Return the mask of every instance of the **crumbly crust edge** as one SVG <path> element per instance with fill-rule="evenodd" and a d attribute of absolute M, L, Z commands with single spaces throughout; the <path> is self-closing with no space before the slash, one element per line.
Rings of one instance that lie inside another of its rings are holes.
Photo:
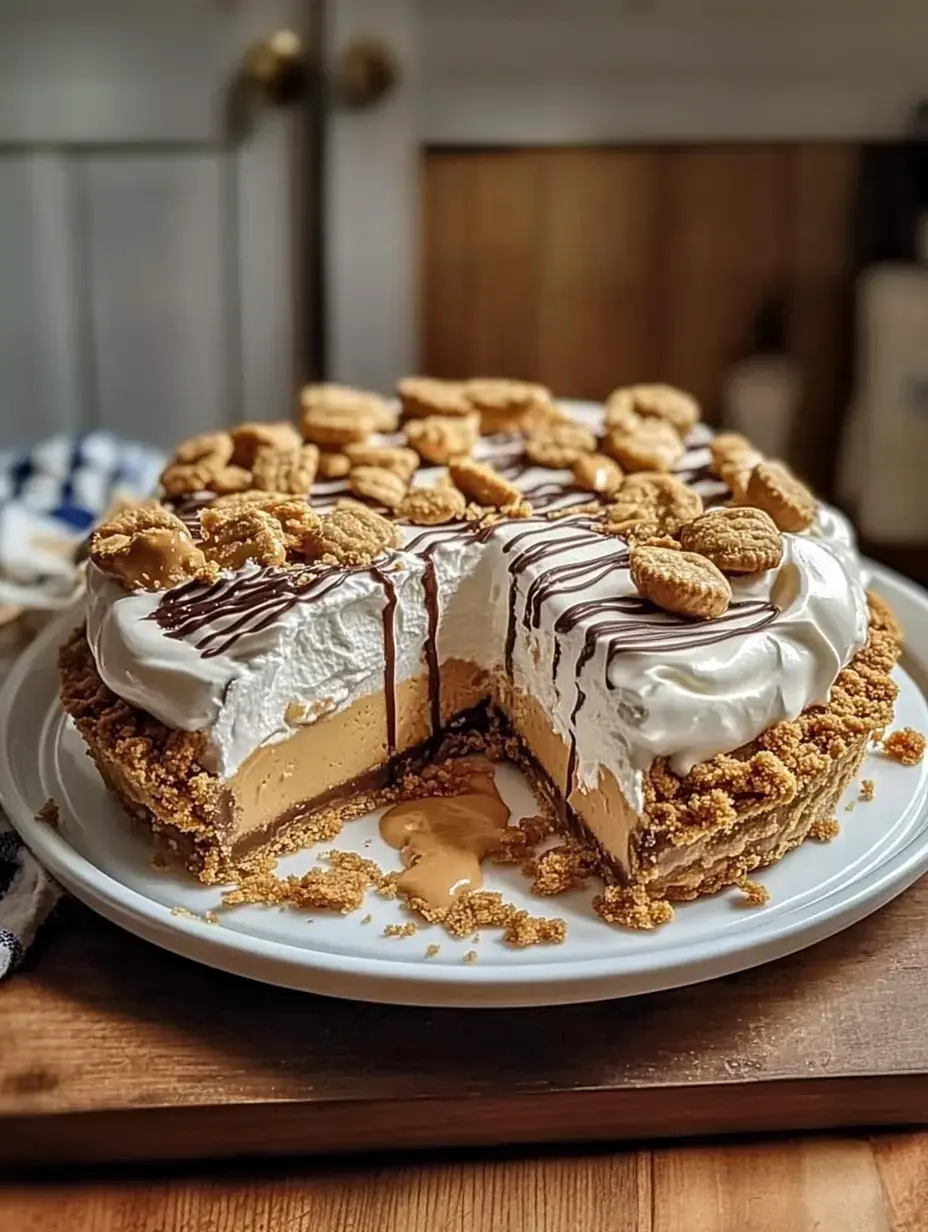
<path fill-rule="evenodd" d="M 85 626 L 80 626 L 61 647 L 58 658 L 61 701 L 87 745 L 107 785 L 141 809 L 148 810 L 153 819 L 182 839 L 190 857 L 187 862 L 198 869 L 207 863 L 217 871 L 222 844 L 219 840 L 222 788 L 219 778 L 205 768 L 202 760 L 206 747 L 205 734 L 170 728 L 140 708 L 120 698 L 106 686 L 100 676 L 87 640 Z"/>
<path fill-rule="evenodd" d="M 898 687 L 889 675 L 901 652 L 902 630 L 888 603 L 875 593 L 867 593 L 870 621 L 868 641 L 835 680 L 828 704 L 808 706 L 797 719 L 773 724 L 752 742 L 694 766 L 685 777 L 674 774 L 665 758 L 655 761 L 644 780 L 645 807 L 636 837 L 637 860 L 642 871 L 658 862 L 666 848 L 693 844 L 711 834 L 729 831 L 746 820 L 801 797 L 826 777 L 832 764 L 845 757 L 854 744 L 882 730 L 891 720 Z"/>

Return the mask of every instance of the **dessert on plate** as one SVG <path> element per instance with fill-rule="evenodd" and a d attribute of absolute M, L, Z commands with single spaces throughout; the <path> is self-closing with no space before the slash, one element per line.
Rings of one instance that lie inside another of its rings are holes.
<path fill-rule="evenodd" d="M 299 423 L 247 424 L 184 442 L 162 475 L 161 499 L 123 512 L 97 529 L 91 544 L 86 621 L 61 651 L 61 695 L 105 781 L 126 808 L 206 882 L 226 881 L 255 853 L 280 853 L 334 834 L 345 820 L 422 788 L 421 770 L 462 752 L 503 750 L 529 769 L 568 832 L 588 843 L 615 899 L 632 889 L 640 902 L 689 899 L 741 880 L 753 869 L 776 861 L 831 817 L 871 738 L 891 719 L 900 631 L 885 603 L 865 593 L 851 530 L 781 463 L 763 457 L 742 437 L 701 426 L 694 399 L 665 385 L 619 389 L 602 405 L 557 402 L 544 387 L 514 381 L 406 379 L 397 386 L 398 404 L 338 385 L 309 386 L 302 393 Z"/>

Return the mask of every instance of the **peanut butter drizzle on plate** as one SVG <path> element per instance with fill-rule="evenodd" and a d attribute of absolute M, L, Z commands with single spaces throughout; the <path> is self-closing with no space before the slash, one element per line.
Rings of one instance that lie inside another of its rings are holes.
<path fill-rule="evenodd" d="M 511 813 L 497 791 L 492 770 L 474 772 L 466 779 L 467 789 L 463 794 L 449 797 L 428 797 L 399 803 L 386 810 L 380 821 L 380 834 L 389 845 L 400 851 L 405 868 L 396 881 L 398 891 L 413 898 L 420 898 L 436 908 L 447 908 L 457 895 L 479 889 L 483 883 L 481 861 L 498 847 Z"/>

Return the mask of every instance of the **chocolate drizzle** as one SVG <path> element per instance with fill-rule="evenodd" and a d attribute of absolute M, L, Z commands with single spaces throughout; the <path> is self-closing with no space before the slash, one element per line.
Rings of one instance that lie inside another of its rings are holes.
<path fill-rule="evenodd" d="M 246 577 L 225 578 L 209 586 L 193 581 L 166 593 L 151 616 L 169 637 L 178 640 L 190 639 L 205 659 L 228 653 L 243 636 L 259 633 L 297 605 L 316 602 L 340 588 L 351 574 L 365 573 L 378 581 L 384 592 L 383 627 L 384 663 L 384 683 L 387 712 L 387 739 L 390 756 L 396 751 L 397 714 L 396 699 L 396 638 L 395 619 L 397 596 L 393 579 L 380 565 L 351 567 L 317 566 L 291 570 L 268 568 Z M 221 620 L 221 628 L 210 627 L 217 618 Z"/>
<path fill-rule="evenodd" d="M 215 494 L 211 492 L 205 492 L 184 497 L 174 502 L 165 501 L 165 506 L 181 520 L 194 541 L 199 542 L 202 538 L 202 529 L 200 521 L 200 512 L 209 506 L 215 498 Z"/>
<path fill-rule="evenodd" d="M 478 542 L 487 542 L 495 527 L 478 527 L 472 523 L 460 522 L 423 530 L 406 545 L 406 550 L 420 556 L 424 560 L 423 593 L 427 616 L 427 632 L 424 649 L 429 681 L 429 699 L 431 726 L 433 734 L 441 729 L 441 686 L 437 639 L 440 616 L 440 600 L 434 554 L 440 545 L 462 538 L 469 538 Z"/>
<path fill-rule="evenodd" d="M 635 594 L 580 602 L 572 605 L 555 622 L 555 632 L 566 633 L 585 622 L 613 614 L 632 618 L 608 620 L 604 623 L 592 625 L 586 635 L 586 642 L 594 647 L 598 641 L 609 638 L 606 660 L 607 673 L 617 655 L 631 651 L 664 652 L 693 649 L 718 643 L 737 635 L 759 631 L 774 620 L 779 610 L 774 604 L 763 600 L 745 600 L 733 602 L 725 615 L 707 620 L 688 620 L 663 611 Z"/>
<path fill-rule="evenodd" d="M 629 562 L 629 551 L 624 546 L 606 556 L 590 561 L 577 561 L 555 566 L 533 582 L 527 594 L 523 614 L 524 628 L 539 628 L 543 605 L 549 598 L 585 590 L 600 583 L 614 570 L 627 567 Z"/>
<path fill-rule="evenodd" d="M 392 757 L 397 750 L 396 658 L 395 615 L 397 604 L 397 598 L 395 586 L 391 578 L 378 567 L 374 566 L 370 571 L 372 576 L 378 580 L 383 587 L 385 600 L 383 612 L 383 636 L 385 667 L 384 672 L 384 686 L 386 702 L 387 734 L 388 754 Z"/>
<path fill-rule="evenodd" d="M 340 587 L 349 575 L 360 570 L 325 566 L 291 570 L 269 568 L 244 577 L 223 578 L 208 586 L 194 580 L 164 594 L 152 617 L 168 636 L 177 640 L 195 639 L 193 643 L 205 659 L 228 653 L 241 637 L 262 631 L 296 605 L 315 602 Z M 209 629 L 216 618 L 223 618 L 222 628 Z"/>
<path fill-rule="evenodd" d="M 580 684 L 583 671 L 601 642 L 607 638 L 605 672 L 607 689 L 615 688 L 609 672 L 616 657 L 623 653 L 640 650 L 669 652 L 712 645 L 736 635 L 758 631 L 773 621 L 779 610 L 774 604 L 761 600 L 735 601 L 724 615 L 710 620 L 684 621 L 658 609 L 645 599 L 631 595 L 574 603 L 555 622 L 555 633 L 567 633 L 582 623 L 613 613 L 631 616 L 631 620 L 609 620 L 602 624 L 593 624 L 587 631 L 575 664 L 576 698 L 570 717 L 570 741 L 565 791 L 566 800 L 574 789 L 577 760 L 576 721 L 587 696 Z M 752 623 L 732 626 L 746 619 Z"/>
<path fill-rule="evenodd" d="M 547 510 L 556 505 L 562 510 L 593 504 L 606 504 L 612 499 L 603 493 L 597 493 L 578 489 L 553 480 L 527 486 L 523 490 L 523 494 L 536 510 Z"/>
<path fill-rule="evenodd" d="M 510 578 L 508 619 L 504 661 L 506 673 L 511 677 L 513 673 L 513 656 L 516 632 L 517 578 L 528 568 L 544 560 L 558 555 L 573 548 L 595 541 L 596 537 L 588 530 L 582 530 L 577 534 L 557 539 L 547 538 L 540 543 L 531 543 L 510 559 L 508 570 Z M 546 531 L 550 537 L 550 525 L 543 520 L 541 525 L 534 525 L 516 535 L 503 546 L 503 552 L 507 555 L 522 543 Z"/>
<path fill-rule="evenodd" d="M 563 509 L 588 505 L 592 502 L 607 503 L 611 499 L 605 495 L 577 489 L 571 481 L 566 482 L 549 477 L 521 488 L 523 496 L 530 502 L 535 510 L 547 510 L 558 504 Z M 501 474 L 510 481 L 517 483 L 530 471 L 539 469 L 524 453 L 524 441 L 514 446 L 507 436 L 506 443 L 482 456 L 482 460 L 489 462 Z"/>
<path fill-rule="evenodd" d="M 436 570 L 432 553 L 437 543 L 425 554 L 425 569 L 423 577 L 424 594 L 428 623 L 425 650 L 429 681 L 429 699 L 432 733 L 436 735 L 441 725 L 441 707 L 440 676 L 437 646 L 437 638 L 440 608 Z"/>
<path fill-rule="evenodd" d="M 724 483 L 711 471 L 709 463 L 698 466 L 683 466 L 676 468 L 671 472 L 675 478 L 688 485 L 692 485 L 699 482 L 706 482 L 725 487 Z"/>
<path fill-rule="evenodd" d="M 565 802 L 569 802 L 570 795 L 574 789 L 577 763 L 577 718 L 582 707 L 586 700 L 586 694 L 580 683 L 583 669 L 595 650 L 596 640 L 587 638 L 575 664 L 576 692 L 576 699 L 570 715 L 569 726 L 570 738 L 564 795 Z"/>

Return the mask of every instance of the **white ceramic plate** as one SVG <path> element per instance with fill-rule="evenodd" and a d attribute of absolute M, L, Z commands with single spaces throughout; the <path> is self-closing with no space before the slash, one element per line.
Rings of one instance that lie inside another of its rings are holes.
<path fill-rule="evenodd" d="M 772 897 L 765 908 L 747 908 L 734 890 L 679 907 L 674 923 L 648 934 L 611 929 L 593 915 L 586 892 L 548 900 L 533 898 L 517 870 L 488 866 L 487 886 L 536 914 L 564 916 L 569 926 L 565 944 L 511 950 L 489 929 L 477 940 L 454 941 L 436 927 L 422 927 L 412 938 L 384 938 L 383 926 L 408 920 L 397 904 L 370 894 L 367 905 L 348 917 L 253 906 L 225 910 L 218 925 L 203 920 L 203 912 L 219 908 L 220 890 L 201 886 L 181 870 L 153 871 L 149 844 L 128 827 L 117 804 L 109 797 L 57 700 L 56 649 L 76 617 L 71 615 L 47 629 L 16 663 L 0 698 L 0 798 L 29 847 L 68 890 L 99 913 L 137 935 L 194 960 L 251 978 L 323 994 L 374 1001 L 435 1006 L 517 1006 L 547 1005 L 627 996 L 711 979 L 782 957 L 839 931 L 884 905 L 928 870 L 928 764 L 909 769 L 871 753 L 860 774 L 876 781 L 876 800 L 837 812 L 842 832 L 831 844 L 807 843 L 761 876 Z M 901 689 L 894 723 L 928 731 L 928 705 L 913 676 L 928 680 L 928 595 L 889 572 L 874 566 L 876 586 L 892 601 L 907 630 L 908 671 L 896 672 Z M 386 868 L 397 866 L 397 855 L 380 840 L 374 815 L 348 824 L 333 846 L 364 853 Z M 516 817 L 535 811 L 531 794 L 518 772 L 506 766 L 497 771 L 500 788 Z M 57 831 L 33 819 L 49 795 L 59 803 L 62 825 Z M 315 862 L 310 851 L 281 860 L 282 872 L 303 872 Z M 426 947 L 438 944 L 439 954 L 427 959 Z M 473 949 L 478 961 L 466 964 L 464 955 Z M 845 799 L 857 797 L 856 784 Z"/>

